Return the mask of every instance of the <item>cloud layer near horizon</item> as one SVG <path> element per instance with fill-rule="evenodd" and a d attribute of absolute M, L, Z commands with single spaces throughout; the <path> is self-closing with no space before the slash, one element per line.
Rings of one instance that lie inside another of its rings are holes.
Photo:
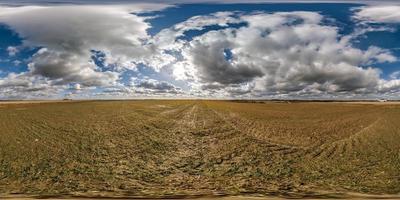
<path fill-rule="evenodd" d="M 277 12 L 273 13 L 261 12 L 219 12 L 206 15 L 194 16 L 152 35 L 147 32 L 151 25 L 147 19 L 137 13 L 164 9 L 170 5 L 158 4 L 136 4 L 134 5 L 95 5 L 0 7 L 0 23 L 6 24 L 20 36 L 23 40 L 21 45 L 7 48 L 9 56 L 14 56 L 24 49 L 37 49 L 27 63 L 27 71 L 16 73 L 10 73 L 0 79 L 0 98 L 56 98 L 62 95 L 85 98 L 100 97 L 194 97 L 217 98 L 264 98 L 268 97 L 291 98 L 360 98 L 374 96 L 394 96 L 399 93 L 400 81 L 396 71 L 387 79 L 382 78 L 382 72 L 375 64 L 396 62 L 398 58 L 389 50 L 373 46 L 364 50 L 354 47 L 352 41 L 357 34 L 341 35 L 337 26 L 324 23 L 328 18 L 316 12 Z M 399 6 L 365 6 L 356 9 L 353 18 L 369 31 L 369 23 L 400 23 L 400 17 L 395 14 L 400 10 Z M 171 79 L 185 83 L 189 88 L 185 90 L 165 80 L 146 77 L 123 77 L 127 71 L 138 72 L 139 65 L 157 72 L 168 71 Z M 190 31 L 202 32 L 192 37 L 186 37 Z"/>

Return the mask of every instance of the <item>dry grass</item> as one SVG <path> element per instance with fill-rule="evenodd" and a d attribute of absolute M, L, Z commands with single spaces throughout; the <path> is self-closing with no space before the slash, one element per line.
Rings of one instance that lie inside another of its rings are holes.
<path fill-rule="evenodd" d="M 141 196 L 214 194 L 218 193 L 238 195 L 250 193 L 301 196 L 317 195 L 321 191 L 357 192 L 381 194 L 395 194 L 400 192 L 400 105 L 392 104 L 305 103 L 243 103 L 223 101 L 95 101 L 28 104 L 0 104 L 0 194 L 20 193 L 27 194 L 84 194 L 99 191 L 120 195 Z"/>

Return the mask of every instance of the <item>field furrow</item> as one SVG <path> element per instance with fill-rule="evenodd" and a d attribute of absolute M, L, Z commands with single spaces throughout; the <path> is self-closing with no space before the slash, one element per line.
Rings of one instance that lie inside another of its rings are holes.
<path fill-rule="evenodd" d="M 87 101 L 28 104 L 2 104 L 0 110 L 0 194 L 18 193 L 31 194 L 72 194 L 105 191 L 120 195 L 146 195 L 161 196 L 171 194 L 212 194 L 217 193 L 234 194 L 253 193 L 291 195 L 306 195 L 320 190 L 373 193 L 400 193 L 400 148 L 399 105 L 380 105 L 337 103 L 296 103 L 290 104 L 266 102 L 257 103 L 225 101 L 165 100 L 142 100 L 137 101 Z"/>

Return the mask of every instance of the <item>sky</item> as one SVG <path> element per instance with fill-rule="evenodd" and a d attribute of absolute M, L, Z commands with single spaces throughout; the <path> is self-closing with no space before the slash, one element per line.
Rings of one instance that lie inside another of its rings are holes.
<path fill-rule="evenodd" d="M 400 99 L 400 5 L 394 1 L 275 1 L 210 0 L 206 1 L 188 0 L 150 1 L 60 0 L 56 1 L 0 0 L 0 100 L 31 99 L 112 99 L 169 98 L 241 99 Z"/>

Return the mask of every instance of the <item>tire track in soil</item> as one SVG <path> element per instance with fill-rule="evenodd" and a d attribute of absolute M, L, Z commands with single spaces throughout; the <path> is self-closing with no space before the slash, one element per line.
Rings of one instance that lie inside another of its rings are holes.
<path fill-rule="evenodd" d="M 238 119 L 238 118 L 235 114 L 229 113 L 231 114 L 226 114 L 213 110 L 213 112 L 227 124 L 235 130 L 242 134 L 244 134 L 249 137 L 251 137 L 256 140 L 264 144 L 267 148 L 273 152 L 278 153 L 285 155 L 292 154 L 300 154 L 303 152 L 303 148 L 298 147 L 289 145 L 280 144 L 273 142 L 269 140 L 263 140 L 257 139 L 258 134 L 261 134 L 256 130 L 259 129 L 256 122 L 252 122 L 248 120 L 242 119 Z M 239 121 L 239 126 L 235 125 L 234 121 Z M 238 127 L 240 126 L 244 128 L 242 128 Z"/>
<path fill-rule="evenodd" d="M 350 154 L 351 153 L 361 145 L 365 144 L 364 138 L 370 129 L 372 129 L 381 122 L 381 118 L 379 118 L 369 125 L 350 136 L 350 137 L 339 140 L 329 144 L 323 144 L 319 146 L 308 149 L 307 152 L 306 156 L 313 159 L 329 159 L 333 157 L 340 157 L 346 154 Z"/>

